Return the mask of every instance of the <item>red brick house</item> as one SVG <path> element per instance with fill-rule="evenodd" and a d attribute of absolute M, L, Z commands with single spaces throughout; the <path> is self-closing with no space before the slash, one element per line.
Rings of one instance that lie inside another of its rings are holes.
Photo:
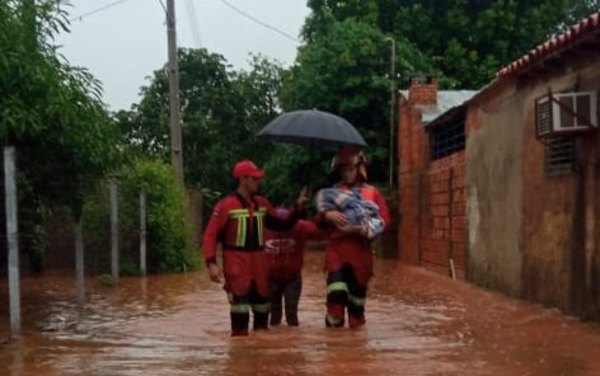
<path fill-rule="evenodd" d="M 449 260 L 453 260 L 457 274 L 476 284 L 567 311 L 583 317 L 600 318 L 600 182 L 600 134 L 598 130 L 600 101 L 600 13 L 595 13 L 563 33 L 544 43 L 499 71 L 495 80 L 464 102 L 456 105 L 420 128 L 416 124 L 426 117 L 414 102 L 421 95 L 400 99 L 399 147 L 400 151 L 399 189 L 400 201 L 400 254 L 403 259 L 448 274 Z M 452 127 L 462 128 L 463 146 L 449 142 Z M 442 145 L 442 152 L 437 154 L 437 145 Z"/>

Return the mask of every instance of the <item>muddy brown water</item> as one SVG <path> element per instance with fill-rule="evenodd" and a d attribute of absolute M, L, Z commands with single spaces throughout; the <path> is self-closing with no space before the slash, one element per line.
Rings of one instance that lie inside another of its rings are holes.
<path fill-rule="evenodd" d="M 230 338 L 226 297 L 220 287 L 209 283 L 204 273 L 194 273 L 122 279 L 118 288 L 101 287 L 95 280 L 88 280 L 86 303 L 82 306 L 76 305 L 73 277 L 70 273 L 51 273 L 35 278 L 24 278 L 22 283 L 23 336 L 8 342 L 7 292 L 5 280 L 0 283 L 0 375 L 363 375 L 600 375 L 600 327 L 564 316 L 557 311 L 515 300 L 415 268 L 400 265 L 394 261 L 378 260 L 367 306 L 367 326 L 358 330 L 324 328 L 325 277 L 322 271 L 323 253 L 311 252 L 307 257 L 299 328 L 279 327 L 244 338 Z"/>

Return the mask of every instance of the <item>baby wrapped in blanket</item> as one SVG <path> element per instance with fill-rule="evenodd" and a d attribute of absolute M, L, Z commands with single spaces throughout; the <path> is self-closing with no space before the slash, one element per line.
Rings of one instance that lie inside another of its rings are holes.
<path fill-rule="evenodd" d="M 362 199 L 360 193 L 360 188 L 356 188 L 350 191 L 338 188 L 326 188 L 319 191 L 316 197 L 316 204 L 317 210 L 321 213 L 332 210 L 337 210 L 343 213 L 348 220 L 349 225 L 339 229 L 346 233 L 358 233 L 371 240 L 383 233 L 385 224 L 379 215 L 379 208 L 377 204 L 372 201 Z"/>

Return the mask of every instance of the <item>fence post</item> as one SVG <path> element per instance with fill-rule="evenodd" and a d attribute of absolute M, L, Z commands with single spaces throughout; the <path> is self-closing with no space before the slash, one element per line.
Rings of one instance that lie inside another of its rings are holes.
<path fill-rule="evenodd" d="M 75 225 L 75 250 L 76 284 L 76 291 L 77 299 L 78 303 L 83 303 L 85 295 L 84 267 L 84 255 L 83 232 L 83 219 L 79 218 Z"/>
<path fill-rule="evenodd" d="M 140 216 L 140 270 L 142 275 L 145 276 L 147 273 L 147 258 L 146 251 L 147 247 L 146 240 L 147 235 L 146 228 L 146 195 L 144 191 L 141 191 L 139 196 Z"/>
<path fill-rule="evenodd" d="M 19 259 L 18 222 L 17 190 L 15 175 L 15 157 L 16 152 L 14 147 L 4 147 L 4 154 L 5 197 L 6 207 L 6 228 L 8 247 L 8 266 L 9 288 L 10 321 L 11 335 L 14 336 L 20 334 L 21 328 L 20 305 L 20 292 Z"/>
<path fill-rule="evenodd" d="M 111 272 L 114 283 L 118 283 L 119 277 L 119 234 L 118 211 L 118 195 L 117 184 L 115 180 L 110 181 L 110 194 L 111 216 Z"/>

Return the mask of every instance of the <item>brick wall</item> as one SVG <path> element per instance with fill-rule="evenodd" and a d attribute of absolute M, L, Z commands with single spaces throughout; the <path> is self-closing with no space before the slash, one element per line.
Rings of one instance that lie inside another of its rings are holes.
<path fill-rule="evenodd" d="M 420 190 L 422 181 L 420 172 L 405 173 L 400 179 L 399 190 L 399 216 L 398 241 L 400 256 L 402 260 L 414 265 L 420 265 L 419 241 L 420 237 L 420 220 L 421 216 L 420 212 L 421 208 L 420 203 Z"/>
<path fill-rule="evenodd" d="M 465 246 L 467 230 L 466 223 L 466 196 L 465 163 L 464 152 L 460 152 L 443 159 L 433 161 L 423 174 L 420 192 L 421 209 L 420 228 L 420 239 L 421 265 L 432 270 L 448 275 L 450 268 L 450 258 L 454 260 L 455 271 L 458 278 L 464 278 L 465 274 L 466 257 Z"/>
<path fill-rule="evenodd" d="M 420 265 L 449 276 L 449 258 L 453 257 L 457 278 L 465 278 L 466 260 L 466 206 L 465 157 L 462 151 L 440 160 L 430 161 L 428 136 L 421 121 L 421 115 L 417 104 L 427 104 L 427 97 L 434 93 L 437 98 L 437 84 L 433 83 L 426 84 L 413 82 L 408 99 L 401 97 L 399 105 L 399 130 L 398 147 L 400 158 L 398 183 L 399 191 L 399 224 L 398 239 L 401 259 L 411 264 Z M 412 102 L 417 99 L 419 103 Z"/>
<path fill-rule="evenodd" d="M 399 105 L 399 130 L 398 147 L 400 159 L 398 182 L 399 192 L 398 210 L 399 226 L 398 234 L 399 254 L 400 258 L 412 264 L 419 265 L 419 209 L 420 175 L 427 165 L 428 155 L 428 140 L 422 126 L 421 119 L 421 114 L 418 110 L 414 109 L 406 98 L 400 98 Z"/>
<path fill-rule="evenodd" d="M 429 144 L 428 139 L 421 122 L 421 113 L 410 104 L 407 99 L 401 98 L 399 104 L 399 134 L 398 147 L 400 158 L 399 174 L 405 174 L 410 173 L 424 169 L 427 165 L 428 161 L 428 154 Z"/>

